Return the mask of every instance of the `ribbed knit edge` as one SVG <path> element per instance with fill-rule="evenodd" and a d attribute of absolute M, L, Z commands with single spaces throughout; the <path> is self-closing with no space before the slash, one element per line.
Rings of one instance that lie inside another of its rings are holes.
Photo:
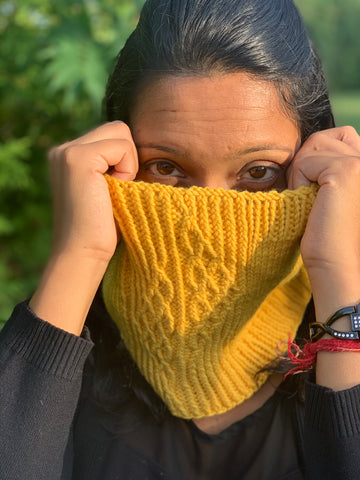
<path fill-rule="evenodd" d="M 360 385 L 354 387 L 346 390 L 336 392 L 331 389 L 317 385 L 309 381 L 307 381 L 306 389 L 305 424 L 312 428 L 336 437 L 347 437 L 360 434 Z"/>
<path fill-rule="evenodd" d="M 15 307 L 12 315 L 1 332 L 0 343 L 4 342 L 15 352 L 35 367 L 47 372 L 52 375 L 64 378 L 70 380 L 82 374 L 84 364 L 93 346 L 89 333 L 85 326 L 82 336 L 79 337 L 56 327 L 47 322 L 42 320 L 35 315 L 25 301 Z"/>

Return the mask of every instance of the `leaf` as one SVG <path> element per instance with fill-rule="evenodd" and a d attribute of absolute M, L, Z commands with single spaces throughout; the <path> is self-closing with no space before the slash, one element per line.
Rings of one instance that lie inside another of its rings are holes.
<path fill-rule="evenodd" d="M 99 107 L 103 96 L 107 75 L 107 71 L 106 64 L 103 53 L 99 47 L 87 38 L 79 37 L 73 38 L 59 38 L 57 43 L 50 46 L 42 51 L 40 58 L 47 59 L 47 63 L 44 69 L 44 75 L 49 81 L 49 88 L 54 92 L 62 91 L 65 93 L 66 105 L 67 108 L 72 107 L 76 102 L 79 91 L 87 96 L 95 107 Z"/>
<path fill-rule="evenodd" d="M 26 161 L 30 146 L 30 140 L 27 136 L 23 138 L 10 141 L 0 146 L 0 192 L 4 193 L 7 190 L 26 190 L 32 183 L 30 172 L 29 165 Z"/>
<path fill-rule="evenodd" d="M 9 234 L 13 232 L 14 228 L 10 220 L 1 215 L 0 216 L 0 236 L 8 235 Z"/>

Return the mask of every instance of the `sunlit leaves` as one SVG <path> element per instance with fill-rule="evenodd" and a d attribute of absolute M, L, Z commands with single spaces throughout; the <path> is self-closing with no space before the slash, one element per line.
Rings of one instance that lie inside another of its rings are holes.
<path fill-rule="evenodd" d="M 103 121 L 101 107 L 107 77 L 111 69 L 113 60 L 136 22 L 143 0 L 62 0 L 58 2 L 45 2 L 41 0 L 0 0 L 0 93 L 1 99 L 0 120 L 0 322 L 6 319 L 15 303 L 29 296 L 35 287 L 50 247 L 51 235 L 51 202 L 46 157 L 46 152 L 51 146 L 75 137 Z"/>
<path fill-rule="evenodd" d="M 86 95 L 93 107 L 99 111 L 107 77 L 107 72 L 108 62 L 105 61 L 103 53 L 97 44 L 91 41 L 91 38 L 86 38 L 80 36 L 59 37 L 58 41 L 53 43 L 44 49 L 40 58 L 45 62 L 43 74 L 48 83 L 49 91 L 54 93 L 61 92 L 63 96 L 63 108 L 67 110 L 77 103 L 76 101 L 80 94 Z"/>
<path fill-rule="evenodd" d="M 29 153 L 30 143 L 30 139 L 25 137 L 25 138 L 8 141 L 6 144 L 0 145 L 0 192 L 16 190 L 25 190 L 29 188 L 32 182 L 30 172 L 30 166 L 27 160 Z"/>
<path fill-rule="evenodd" d="M 103 121 L 100 105 L 104 93 L 106 78 L 111 69 L 113 60 L 136 22 L 143 0 L 65 0 L 55 1 L 33 0 L 0 0 L 0 218 L 0 320 L 5 319 L 16 302 L 30 295 L 35 286 L 50 245 L 51 203 L 46 157 L 46 151 L 53 145 L 75 137 Z M 360 0 L 296 0 L 323 59 L 332 88 L 360 88 L 360 44 L 358 37 L 360 10 Z"/>

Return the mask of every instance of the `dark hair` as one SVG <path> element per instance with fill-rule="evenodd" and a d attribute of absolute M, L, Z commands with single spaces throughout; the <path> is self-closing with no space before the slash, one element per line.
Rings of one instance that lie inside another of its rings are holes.
<path fill-rule="evenodd" d="M 144 5 L 138 24 L 120 53 L 114 70 L 108 82 L 105 103 L 108 120 L 122 120 L 129 124 L 131 110 L 138 94 L 151 80 L 168 75 L 180 75 L 195 76 L 208 75 L 214 72 L 229 73 L 242 71 L 273 82 L 284 101 L 284 105 L 298 122 L 303 141 L 313 132 L 335 126 L 321 63 L 307 34 L 301 18 L 292 0 L 148 0 Z"/>
<path fill-rule="evenodd" d="M 327 88 L 320 61 L 307 35 L 300 16 L 292 0 L 148 0 L 144 6 L 137 26 L 120 53 L 114 70 L 108 82 L 105 102 L 108 120 L 119 119 L 129 123 L 132 107 L 140 91 L 154 79 L 170 75 L 203 76 L 213 72 L 228 73 L 242 71 L 273 82 L 284 101 L 284 106 L 295 118 L 298 123 L 303 141 L 313 132 L 334 126 Z M 141 375 L 125 348 L 116 330 L 112 327 L 99 294 L 97 311 L 90 316 L 88 322 L 97 345 L 95 349 L 95 391 L 102 406 L 119 411 L 123 402 L 130 402 L 138 412 L 148 408 L 156 418 L 160 419 L 167 413 L 167 408 Z"/>

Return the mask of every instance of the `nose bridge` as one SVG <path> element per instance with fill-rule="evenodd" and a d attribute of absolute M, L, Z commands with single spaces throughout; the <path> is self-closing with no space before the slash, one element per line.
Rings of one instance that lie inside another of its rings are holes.
<path fill-rule="evenodd" d="M 196 182 L 198 186 L 204 187 L 215 188 L 222 188 L 227 190 L 231 188 L 229 184 L 229 179 L 225 172 L 221 172 L 221 169 L 218 169 L 217 171 L 205 173 L 202 177 L 198 182 Z"/>
<path fill-rule="evenodd" d="M 197 161 L 193 163 L 191 175 L 194 184 L 201 187 L 229 189 L 234 182 L 234 177 L 236 177 L 237 166 L 235 167 L 233 162 L 230 161 L 223 155 L 224 147 L 220 148 L 219 144 L 213 144 L 209 141 L 206 145 L 211 145 L 205 151 L 205 148 L 198 152 Z"/>

